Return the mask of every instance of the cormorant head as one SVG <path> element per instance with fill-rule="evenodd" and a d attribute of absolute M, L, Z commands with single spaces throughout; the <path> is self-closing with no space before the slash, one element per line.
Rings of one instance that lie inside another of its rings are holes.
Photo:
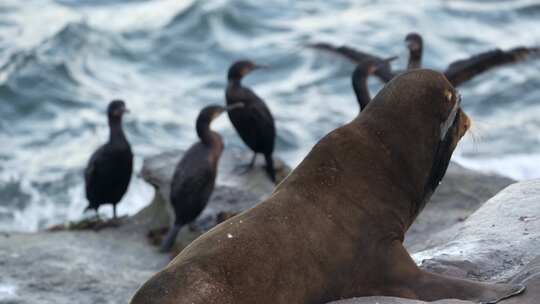
<path fill-rule="evenodd" d="M 196 129 L 198 136 L 202 139 L 206 138 L 208 133 L 211 122 L 218 117 L 224 112 L 233 110 L 240 107 L 244 107 L 242 103 L 237 103 L 225 107 L 220 105 L 212 105 L 204 107 L 199 113 L 196 122 Z"/>
<path fill-rule="evenodd" d="M 379 69 L 383 67 L 398 57 L 394 56 L 384 59 L 379 59 L 373 58 L 367 59 L 359 63 L 355 69 L 353 73 L 353 82 L 356 82 L 355 79 L 360 79 L 360 76 L 364 78 L 375 73 Z"/>
<path fill-rule="evenodd" d="M 125 102 L 121 100 L 114 100 L 112 101 L 111 101 L 108 107 L 107 113 L 108 113 L 109 120 L 120 120 L 124 113 L 129 112 L 127 108 L 126 107 Z"/>
<path fill-rule="evenodd" d="M 257 64 L 249 60 L 241 60 L 232 64 L 228 72 L 228 80 L 238 80 L 242 79 L 245 75 L 249 74 L 253 70 L 261 68 L 265 68 L 266 66 L 261 65 L 257 65 Z"/>
<path fill-rule="evenodd" d="M 422 50 L 423 44 L 423 40 L 419 33 L 412 32 L 414 33 L 410 33 L 406 36 L 405 41 L 410 52 L 419 52 Z"/>
<path fill-rule="evenodd" d="M 243 103 L 237 103 L 228 106 L 214 105 L 210 105 L 203 108 L 199 113 L 197 121 L 206 121 L 209 123 L 216 118 L 220 116 L 223 112 L 233 110 L 237 108 L 243 107 Z"/>

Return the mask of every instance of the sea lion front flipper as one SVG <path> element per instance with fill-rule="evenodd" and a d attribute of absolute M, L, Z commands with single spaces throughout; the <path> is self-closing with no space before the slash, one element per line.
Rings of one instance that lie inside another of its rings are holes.
<path fill-rule="evenodd" d="M 520 284 L 506 284 L 482 283 L 464 279 L 454 278 L 422 271 L 420 278 L 414 285 L 415 292 L 421 300 L 431 301 L 448 298 L 454 298 L 472 301 L 484 304 L 488 304 L 497 303 L 503 300 L 519 294 L 525 290 L 525 286 Z"/>
<path fill-rule="evenodd" d="M 445 299 L 455 299 L 472 301 L 476 303 L 487 304 L 497 303 L 503 300 L 519 294 L 525 290 L 525 286 L 521 284 L 503 284 L 485 283 L 437 274 L 422 270 L 418 267 L 400 241 L 394 241 L 391 245 L 385 246 L 387 254 L 383 257 L 385 261 L 393 261 L 392 264 L 383 264 L 378 268 L 385 270 L 384 279 L 385 285 L 390 288 L 384 291 L 381 295 L 411 298 L 430 302 Z M 388 282 L 394 282 L 394 284 L 388 284 Z"/>

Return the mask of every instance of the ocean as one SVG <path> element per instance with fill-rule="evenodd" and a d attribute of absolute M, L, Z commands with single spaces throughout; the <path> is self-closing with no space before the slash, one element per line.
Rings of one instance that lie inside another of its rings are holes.
<path fill-rule="evenodd" d="M 220 0 L 197 1 L 179 0 L 129 1 L 107 0 L 1 0 L 0 5 L 0 231 L 35 231 L 53 224 L 81 218 L 85 205 L 83 171 L 91 153 L 108 138 L 105 110 L 109 101 L 118 98 L 125 100 L 131 112 L 124 120 L 125 130 L 135 154 L 135 173 L 127 194 L 118 206 L 119 214 L 134 214 L 150 200 L 154 190 L 136 176 L 144 157 L 168 150 L 188 147 L 197 139 L 193 124 L 200 108 L 211 103 L 223 104 L 227 67 L 237 59 L 248 58 L 271 67 L 251 74 L 243 81 L 264 99 L 275 116 L 278 135 L 275 154 L 294 167 L 323 135 L 352 119 L 358 110 L 349 79 L 355 65 L 342 58 L 304 48 L 306 42 L 325 42 L 348 45 L 383 56 L 401 56 L 392 66 L 405 68 L 407 53 L 403 39 L 408 32 L 416 31 L 424 36 L 424 67 L 442 70 L 451 62 L 489 49 L 540 45 L 540 1 L 527 0 L 505 1 L 434 0 L 430 1 L 288 1 Z M 469 168 L 506 175 L 520 180 L 540 177 L 540 58 L 490 71 L 460 87 L 464 109 L 473 118 L 473 127 L 454 155 L 454 160 Z M 223 135 L 227 147 L 245 147 L 224 115 L 212 125 Z M 370 88 L 373 95 L 383 86 L 377 79 L 371 79 Z M 110 206 L 104 206 L 100 212 L 107 216 L 111 214 Z"/>

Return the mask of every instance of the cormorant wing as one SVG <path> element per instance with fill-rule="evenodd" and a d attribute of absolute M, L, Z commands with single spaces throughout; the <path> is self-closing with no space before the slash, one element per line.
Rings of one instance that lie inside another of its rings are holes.
<path fill-rule="evenodd" d="M 275 126 L 274 119 L 269 109 L 263 100 L 259 97 L 251 90 L 248 88 L 244 88 L 243 92 L 242 97 L 251 100 L 247 103 L 247 108 L 250 109 L 250 114 L 253 121 L 252 125 L 255 130 L 255 134 L 258 134 L 257 141 L 265 141 L 264 145 L 272 144 L 271 145 L 273 151 L 274 140 L 275 136 Z"/>
<path fill-rule="evenodd" d="M 207 201 L 212 192 L 213 180 L 213 171 L 207 161 L 207 154 L 202 152 L 198 147 L 187 151 L 184 157 L 178 165 L 175 170 L 171 186 L 171 193 L 179 204 L 174 208 L 181 212 L 189 212 L 184 210 L 190 210 L 202 201 Z"/>
<path fill-rule="evenodd" d="M 540 54 L 540 48 L 517 47 L 507 51 L 499 49 L 492 50 L 475 55 L 469 58 L 456 61 L 450 64 L 444 73 L 447 78 L 454 86 L 458 86 L 478 75 L 490 69 L 510 63 L 518 62 L 525 59 L 532 54 Z"/>
<path fill-rule="evenodd" d="M 326 43 L 315 43 L 311 44 L 307 44 L 306 46 L 315 49 L 327 51 L 338 54 L 356 63 L 362 62 L 366 60 L 374 60 L 381 61 L 384 59 L 377 56 L 364 52 L 355 49 L 344 45 L 339 47 Z M 381 66 L 380 66 L 374 74 L 384 82 L 390 81 L 395 75 L 392 71 L 391 67 L 389 62 Z"/>
<path fill-rule="evenodd" d="M 97 176 L 99 171 L 100 163 L 102 162 L 103 156 L 105 153 L 106 145 L 103 145 L 97 149 L 91 156 L 86 167 L 84 172 L 85 184 L 85 189 L 91 189 L 94 183 L 99 177 Z"/>

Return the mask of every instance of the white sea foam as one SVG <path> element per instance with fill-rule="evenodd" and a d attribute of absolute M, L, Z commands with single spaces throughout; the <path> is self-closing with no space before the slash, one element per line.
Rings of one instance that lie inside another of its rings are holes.
<path fill-rule="evenodd" d="M 16 298 L 17 296 L 17 286 L 11 284 L 1 283 L 0 284 L 0 300 L 12 300 Z"/>

